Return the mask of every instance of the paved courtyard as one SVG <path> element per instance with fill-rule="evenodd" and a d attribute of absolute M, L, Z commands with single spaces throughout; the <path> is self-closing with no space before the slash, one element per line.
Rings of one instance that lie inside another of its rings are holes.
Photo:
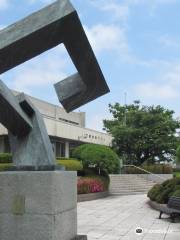
<path fill-rule="evenodd" d="M 172 223 L 168 218 L 168 216 L 164 215 L 165 219 L 159 220 L 158 217 L 159 213 L 149 207 L 147 203 L 148 199 L 145 195 L 132 195 L 128 196 L 113 196 L 106 198 L 98 200 L 91 201 L 78 203 L 78 234 L 88 234 L 88 240 L 93 240 L 97 239 L 106 240 L 134 240 L 138 239 L 149 240 L 180 240 L 180 220 L 178 219 L 176 223 Z M 136 228 L 140 228 L 143 229 L 143 234 L 136 234 Z"/>

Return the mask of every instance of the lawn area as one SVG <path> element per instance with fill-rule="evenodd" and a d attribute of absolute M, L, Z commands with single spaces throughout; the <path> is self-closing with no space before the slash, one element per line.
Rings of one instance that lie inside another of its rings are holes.
<path fill-rule="evenodd" d="M 176 177 L 180 177 L 180 171 L 176 172 L 175 171 Z"/>

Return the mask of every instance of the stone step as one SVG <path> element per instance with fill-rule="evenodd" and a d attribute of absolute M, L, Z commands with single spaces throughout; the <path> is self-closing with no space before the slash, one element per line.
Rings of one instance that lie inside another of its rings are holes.
<path fill-rule="evenodd" d="M 113 179 L 115 178 L 109 178 L 113 181 L 126 181 L 135 182 L 133 181 L 142 182 L 153 182 L 153 181 L 146 179 L 125 179 L 117 178 Z"/>
<path fill-rule="evenodd" d="M 152 185 L 137 185 L 139 186 L 134 185 L 122 186 L 114 185 L 110 185 L 110 188 L 119 188 L 123 189 L 126 188 L 124 189 L 129 188 L 150 188 L 154 186 Z"/>
<path fill-rule="evenodd" d="M 148 192 L 127 192 L 115 193 L 111 193 L 111 192 L 108 194 L 113 195 L 123 195 L 121 196 L 126 195 L 133 195 L 144 194 L 142 193 L 146 194 Z"/>
<path fill-rule="evenodd" d="M 155 185 L 153 184 L 127 184 L 129 185 L 125 184 L 112 184 L 111 182 L 110 186 L 114 187 L 113 186 L 123 187 L 132 186 L 146 186 L 144 187 L 149 186 L 150 186 L 150 187 Z"/>
<path fill-rule="evenodd" d="M 110 178 L 110 189 L 109 191 L 111 195 L 122 195 L 143 194 L 141 193 L 147 194 L 147 193 L 152 187 L 155 183 L 146 179 L 144 179 L 136 175 L 111 175 Z"/>
<path fill-rule="evenodd" d="M 128 191 L 148 191 L 151 189 L 147 188 L 149 189 L 112 189 L 109 191 L 114 192 Z"/>
<path fill-rule="evenodd" d="M 149 184 L 153 185 L 157 183 L 149 182 L 140 182 L 142 181 L 136 182 L 137 181 L 130 182 L 122 181 L 120 182 L 116 181 L 112 181 L 112 180 L 109 182 L 116 184 L 122 184 L 120 185 L 126 184 L 130 184 L 134 185 L 143 184 L 144 185 Z"/>
<path fill-rule="evenodd" d="M 125 185 L 127 184 L 110 184 L 110 186 L 116 186 L 121 187 L 134 186 L 146 186 L 144 187 L 149 186 L 154 186 L 154 184 L 131 184 Z"/>
<path fill-rule="evenodd" d="M 136 191 L 140 192 L 144 191 L 148 191 L 148 189 L 111 189 L 110 192 L 131 192 L 132 190 L 132 192 Z"/>
<path fill-rule="evenodd" d="M 111 192 L 110 190 L 109 194 L 112 195 L 124 195 L 137 194 L 135 193 L 142 194 L 146 194 L 149 192 L 147 191 L 132 191 L 118 192 Z"/>
<path fill-rule="evenodd" d="M 111 177 L 111 181 L 118 182 L 133 182 L 131 183 L 136 182 L 146 182 L 144 183 L 148 182 L 155 183 L 153 181 L 142 179 L 143 180 L 139 179 L 126 179 L 128 180 L 122 179 L 112 179 Z"/>
<path fill-rule="evenodd" d="M 150 188 L 153 186 L 110 186 L 110 188 L 116 188 L 120 189 L 133 188 Z"/>

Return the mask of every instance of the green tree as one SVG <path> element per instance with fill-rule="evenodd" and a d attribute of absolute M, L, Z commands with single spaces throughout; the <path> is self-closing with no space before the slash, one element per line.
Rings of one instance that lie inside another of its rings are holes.
<path fill-rule="evenodd" d="M 132 104 L 123 106 L 118 103 L 113 105 L 109 104 L 109 109 L 113 116 L 113 120 L 104 120 L 104 126 L 106 131 L 112 134 L 114 138 L 113 142 L 113 146 L 117 153 L 124 159 L 126 163 L 132 163 L 138 165 L 145 163 L 150 164 L 156 161 L 170 161 L 175 155 L 178 139 L 175 134 L 177 129 L 180 127 L 180 122 L 174 119 L 173 118 L 174 111 L 169 110 L 165 109 L 161 106 L 141 106 L 140 101 L 136 101 Z"/>
<path fill-rule="evenodd" d="M 111 149 L 108 147 L 100 145 L 94 144 L 85 144 L 83 145 L 82 145 L 73 150 L 73 157 L 74 157 L 82 161 L 83 167 L 86 168 L 90 167 L 92 164 L 97 170 L 101 170 L 106 172 L 107 173 L 118 173 L 119 171 L 120 165 L 120 161 L 117 154 Z"/>
<path fill-rule="evenodd" d="M 179 165 L 180 163 L 180 145 L 179 145 L 176 152 L 176 161 Z"/>

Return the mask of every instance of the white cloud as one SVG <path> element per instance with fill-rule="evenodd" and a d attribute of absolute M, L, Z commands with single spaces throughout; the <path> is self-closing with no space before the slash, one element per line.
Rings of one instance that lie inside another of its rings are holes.
<path fill-rule="evenodd" d="M 9 5 L 9 0 L 0 0 L 0 9 L 4 9 L 8 7 Z"/>
<path fill-rule="evenodd" d="M 100 111 L 98 114 L 94 112 L 93 114 L 88 114 L 88 112 L 86 113 L 88 121 L 87 124 L 87 128 L 93 129 L 99 131 L 103 132 L 102 131 L 104 126 L 103 121 L 104 119 L 108 120 L 112 119 L 112 115 L 104 109 L 103 110 L 100 114 Z"/>
<path fill-rule="evenodd" d="M 178 64 L 169 64 L 169 68 L 157 79 L 154 79 L 154 81 L 149 81 L 145 83 L 140 83 L 135 86 L 134 89 L 136 93 L 140 97 L 156 99 L 161 100 L 159 99 L 164 99 L 168 100 L 172 99 L 176 99 L 180 97 L 179 93 L 180 89 L 180 63 L 176 63 Z"/>
<path fill-rule="evenodd" d="M 6 26 L 4 25 L 0 25 L 0 30 L 4 29 Z"/>
<path fill-rule="evenodd" d="M 129 7 L 128 5 L 120 4 L 117 2 L 113 0 L 108 0 L 110 1 L 104 0 L 95 1 L 97 0 L 91 0 L 91 3 L 100 10 L 103 11 L 107 12 L 111 14 L 111 19 L 116 19 L 126 21 L 129 15 Z"/>
<path fill-rule="evenodd" d="M 164 79 L 166 81 L 170 84 L 174 86 L 175 87 L 180 87 L 180 63 L 175 65 L 174 65 L 172 69 L 165 74 Z"/>
<path fill-rule="evenodd" d="M 153 7 L 160 5 L 167 4 L 173 4 L 177 2 L 177 0 L 149 0 L 151 1 L 145 0 L 125 0 L 125 4 L 129 5 L 127 6 L 142 4 Z"/>
<path fill-rule="evenodd" d="M 124 29 L 121 29 L 114 25 L 107 25 L 99 24 L 94 26 L 91 28 L 87 28 L 89 27 L 85 26 L 85 30 L 87 34 L 89 40 L 93 48 L 96 53 L 101 53 L 104 51 L 118 51 L 122 53 L 122 54 L 128 52 L 128 46 L 126 38 Z"/>
<path fill-rule="evenodd" d="M 155 5 L 164 4 L 170 4 L 175 3 L 178 1 L 176 0 L 125 0 L 125 3 L 129 5 L 134 4 L 143 4 L 152 5 L 157 4 Z"/>
<path fill-rule="evenodd" d="M 38 2 L 41 2 L 46 4 L 47 2 L 47 4 L 50 3 L 54 2 L 54 0 L 29 0 L 27 1 L 31 4 L 34 4 Z"/>
<path fill-rule="evenodd" d="M 136 85 L 135 89 L 136 95 L 137 93 L 139 97 L 149 98 L 156 99 L 172 99 L 177 97 L 178 95 L 178 91 L 173 86 L 166 84 L 165 85 L 162 83 L 158 84 L 158 83 L 149 82 L 147 83 L 143 83 Z"/>
<path fill-rule="evenodd" d="M 129 7 L 124 5 L 125 6 L 113 3 L 110 4 L 104 5 L 102 8 L 102 10 L 112 12 L 113 14 L 112 13 L 112 18 L 119 19 L 121 19 L 125 21 L 127 19 L 129 15 Z"/>
<path fill-rule="evenodd" d="M 57 53 L 51 52 L 50 52 L 46 55 L 41 56 L 34 59 L 23 65 L 18 69 L 19 68 L 16 69 L 14 74 L 13 81 L 10 86 L 13 89 L 15 89 L 19 91 L 23 91 L 27 93 L 31 93 L 31 88 L 36 87 L 48 87 L 48 85 L 53 84 L 65 78 L 66 76 L 66 58 L 63 54 L 63 52 L 59 51 L 57 47 L 56 49 Z"/>
<path fill-rule="evenodd" d="M 174 47 L 172 48 L 176 47 L 180 47 L 180 45 L 178 41 L 172 37 L 166 34 L 167 35 L 162 35 L 158 40 L 159 43 L 163 45 L 162 46 L 167 48 L 171 47 L 169 48 Z"/>
<path fill-rule="evenodd" d="M 152 14 L 152 10 L 156 9 L 159 5 L 166 4 L 173 4 L 177 2 L 177 0 L 126 0 L 119 2 L 121 1 L 115 0 L 94 0 L 90 0 L 91 3 L 100 10 L 103 11 L 105 11 L 111 14 L 111 20 L 115 20 L 114 19 L 118 20 L 122 20 L 126 22 L 126 21 L 130 15 L 131 9 L 134 5 L 144 5 L 148 7 L 150 11 L 150 14 Z"/>

